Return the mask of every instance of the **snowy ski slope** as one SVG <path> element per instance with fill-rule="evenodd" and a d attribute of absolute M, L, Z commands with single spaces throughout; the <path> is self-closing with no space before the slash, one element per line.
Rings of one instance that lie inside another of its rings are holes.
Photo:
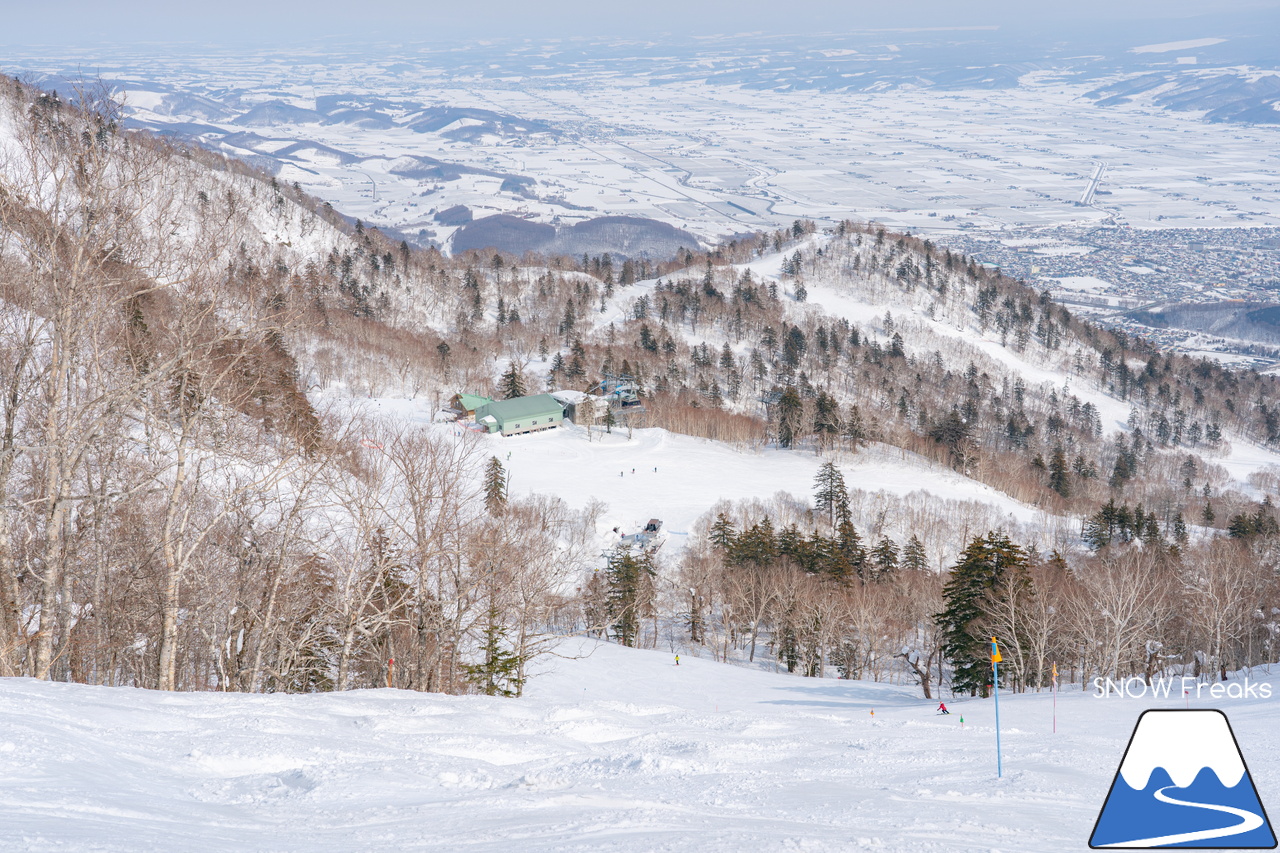
<path fill-rule="evenodd" d="M 0 681 L 0 845 L 5 851 L 620 851 L 1060 851 L 1083 850 L 1139 712 L 1160 702 L 1069 692 L 1058 697 L 1055 735 L 1050 693 L 1001 697 L 1005 777 L 997 781 L 991 700 L 953 701 L 945 718 L 912 687 L 794 677 L 682 657 L 677 668 L 671 654 L 570 640 L 561 648 L 580 657 L 551 660 L 520 700 L 373 690 L 321 695 L 176 694 L 15 680 Z M 1265 807 L 1280 802 L 1280 747 L 1274 698 L 1217 701 L 1228 714 Z M 1280 686 L 1280 679 L 1255 672 L 1265 682 Z M 1214 707 L 1206 695 L 1191 707 Z"/>

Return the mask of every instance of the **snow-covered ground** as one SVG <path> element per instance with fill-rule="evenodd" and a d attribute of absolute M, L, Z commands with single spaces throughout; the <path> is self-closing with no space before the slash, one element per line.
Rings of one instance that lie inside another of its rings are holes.
<path fill-rule="evenodd" d="M 574 657 L 548 660 L 521 700 L 374 690 L 318 695 L 173 694 L 14 679 L 0 681 L 0 823 L 5 851 L 456 851 L 1083 851 L 1140 711 L 1184 704 L 1066 692 L 1057 699 L 1057 733 L 1050 693 L 1001 697 L 1004 778 L 997 780 L 992 701 L 953 701 L 945 718 L 914 688 L 846 681 L 805 679 L 682 657 L 677 668 L 671 655 L 570 639 L 561 649 Z M 1274 724 L 1277 698 L 1210 700 L 1207 695 L 1192 708 L 1218 707 L 1227 712 L 1264 805 L 1280 803 L 1280 737 Z M 1280 678 L 1260 676 L 1280 698 Z"/>
<path fill-rule="evenodd" d="M 655 428 L 635 429 L 615 428 L 611 434 L 595 426 L 589 440 L 586 429 L 568 422 L 558 429 L 507 437 L 472 433 L 453 424 L 433 426 L 441 435 L 477 442 L 480 455 L 497 457 L 508 473 L 508 491 L 514 498 L 538 493 L 558 496 L 574 509 L 584 509 L 593 500 L 606 505 L 597 522 L 603 548 L 613 527 L 624 533 L 637 531 L 649 518 L 660 517 L 669 536 L 663 551 L 672 557 L 684 547 L 696 521 L 721 500 L 767 500 L 782 492 L 810 501 L 818 468 L 829 459 L 836 462 L 849 489 L 868 493 L 867 513 L 877 514 L 884 501 L 934 505 L 941 512 L 948 501 L 954 522 L 954 536 L 907 529 L 908 517 L 897 512 L 876 532 L 904 542 L 914 531 L 923 537 L 932 562 L 948 565 L 973 533 L 995 527 L 1057 530 L 1065 521 L 911 452 L 877 442 L 853 453 L 819 456 L 810 451 L 770 447 L 744 448 Z M 402 398 L 357 399 L 349 403 L 375 420 L 429 424 L 432 412 L 422 401 Z M 855 500 L 855 523 L 866 533 L 870 518 L 859 518 Z"/>

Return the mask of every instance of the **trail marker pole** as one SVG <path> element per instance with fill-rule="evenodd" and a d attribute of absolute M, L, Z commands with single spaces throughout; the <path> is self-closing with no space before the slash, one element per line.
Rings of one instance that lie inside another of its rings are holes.
<path fill-rule="evenodd" d="M 1052 684 L 1053 690 L 1053 726 L 1052 730 L 1056 735 L 1056 698 L 1058 690 L 1058 673 L 1055 661 L 1052 666 L 1052 674 L 1053 680 Z"/>
<path fill-rule="evenodd" d="M 1002 760 L 1000 730 L 999 699 L 999 688 L 998 665 L 1002 660 L 996 638 L 991 637 L 991 661 L 993 669 L 993 681 L 995 708 L 995 720 L 997 755 L 998 778 L 1002 778 Z"/>

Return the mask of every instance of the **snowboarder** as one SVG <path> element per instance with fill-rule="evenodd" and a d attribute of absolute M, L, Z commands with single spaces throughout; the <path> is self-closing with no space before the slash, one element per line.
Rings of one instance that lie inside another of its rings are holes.
<path fill-rule="evenodd" d="M 675 655 L 675 666 L 679 666 L 679 654 Z"/>
<path fill-rule="evenodd" d="M 946 707 L 944 703 L 940 702 L 938 710 L 939 714 L 944 715 L 949 715 L 949 712 Z"/>

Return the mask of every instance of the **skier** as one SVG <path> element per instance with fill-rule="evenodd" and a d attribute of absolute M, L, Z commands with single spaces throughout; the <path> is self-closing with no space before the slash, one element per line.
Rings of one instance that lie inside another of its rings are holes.
<path fill-rule="evenodd" d="M 679 654 L 675 655 L 675 666 L 679 666 Z"/>
<path fill-rule="evenodd" d="M 938 710 L 939 714 L 944 715 L 949 715 L 949 712 L 946 707 L 944 703 L 940 702 Z"/>

